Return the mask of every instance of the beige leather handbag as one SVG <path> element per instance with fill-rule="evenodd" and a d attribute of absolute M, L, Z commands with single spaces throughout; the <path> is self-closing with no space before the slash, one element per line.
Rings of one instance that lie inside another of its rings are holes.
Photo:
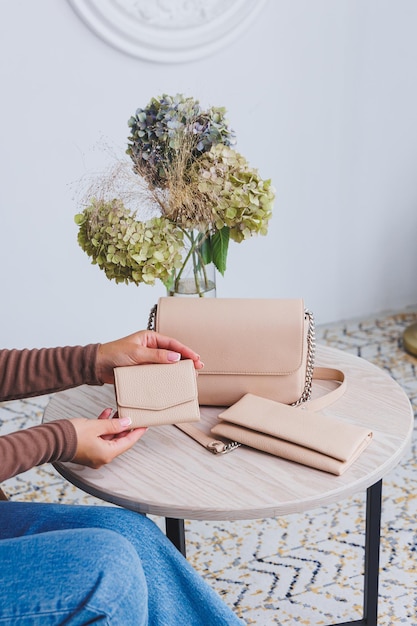
<path fill-rule="evenodd" d="M 305 310 L 303 299 L 178 298 L 174 297 L 162 297 L 151 311 L 148 328 L 175 338 L 199 353 L 205 366 L 199 373 L 197 380 L 200 405 L 229 406 L 235 403 L 246 393 L 251 393 L 287 404 L 303 402 L 310 397 L 314 362 L 314 322 L 312 314 Z"/>

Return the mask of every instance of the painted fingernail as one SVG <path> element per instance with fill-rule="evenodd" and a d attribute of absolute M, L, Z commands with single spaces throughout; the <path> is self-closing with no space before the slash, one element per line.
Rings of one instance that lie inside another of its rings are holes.
<path fill-rule="evenodd" d="M 180 360 L 181 356 L 181 354 L 176 352 L 168 352 L 168 356 L 167 357 L 169 362 L 176 362 Z"/>
<path fill-rule="evenodd" d="M 120 421 L 120 425 L 124 427 L 127 426 L 131 425 L 132 421 L 130 417 L 122 417 L 124 418 L 120 418 L 119 423 Z"/>

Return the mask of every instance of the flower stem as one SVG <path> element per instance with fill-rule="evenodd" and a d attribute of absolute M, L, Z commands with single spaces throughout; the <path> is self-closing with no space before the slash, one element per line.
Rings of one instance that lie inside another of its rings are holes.
<path fill-rule="evenodd" d="M 202 238 L 199 236 L 195 237 L 194 232 L 190 232 L 185 229 L 181 229 L 191 245 L 189 248 L 174 282 L 174 291 L 178 292 L 180 281 L 183 273 L 190 259 L 192 260 L 194 281 L 196 292 L 202 298 L 204 291 L 207 291 L 208 285 L 208 281 L 206 269 L 200 247 L 207 235 Z M 204 284 L 205 289 L 201 289 L 201 284 Z M 201 275 L 202 280 L 199 279 Z"/>

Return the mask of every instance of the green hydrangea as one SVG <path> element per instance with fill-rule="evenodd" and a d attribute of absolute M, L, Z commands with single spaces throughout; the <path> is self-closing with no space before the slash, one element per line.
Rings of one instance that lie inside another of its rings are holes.
<path fill-rule="evenodd" d="M 83 212 L 75 216 L 75 221 L 79 227 L 78 243 L 91 259 L 93 264 L 97 264 L 105 273 L 108 279 L 121 283 L 129 283 L 154 285 L 158 278 L 165 284 L 169 284 L 174 268 L 180 268 L 182 263 L 183 233 L 171 221 L 163 217 L 154 217 L 147 221 L 138 221 L 120 200 L 104 201 L 93 199 Z"/>
<path fill-rule="evenodd" d="M 223 145 L 215 145 L 195 162 L 193 175 L 191 180 L 197 184 L 200 192 L 206 197 L 206 201 L 212 208 L 214 229 L 220 231 L 225 227 L 229 228 L 231 238 L 239 243 L 255 234 L 266 235 L 275 197 L 275 193 L 270 180 L 263 180 L 256 169 L 251 168 L 245 158 L 233 149 Z"/>

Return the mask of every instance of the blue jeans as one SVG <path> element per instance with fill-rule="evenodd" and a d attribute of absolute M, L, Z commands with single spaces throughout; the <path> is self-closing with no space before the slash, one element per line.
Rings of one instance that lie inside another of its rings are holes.
<path fill-rule="evenodd" d="M 151 520 L 139 514 L 123 509 L 101 506 L 78 506 L 0 501 L 0 625 L 41 626 L 98 624 L 116 626 L 200 626 L 223 625 L 238 626 L 243 624 L 204 581 Z"/>

